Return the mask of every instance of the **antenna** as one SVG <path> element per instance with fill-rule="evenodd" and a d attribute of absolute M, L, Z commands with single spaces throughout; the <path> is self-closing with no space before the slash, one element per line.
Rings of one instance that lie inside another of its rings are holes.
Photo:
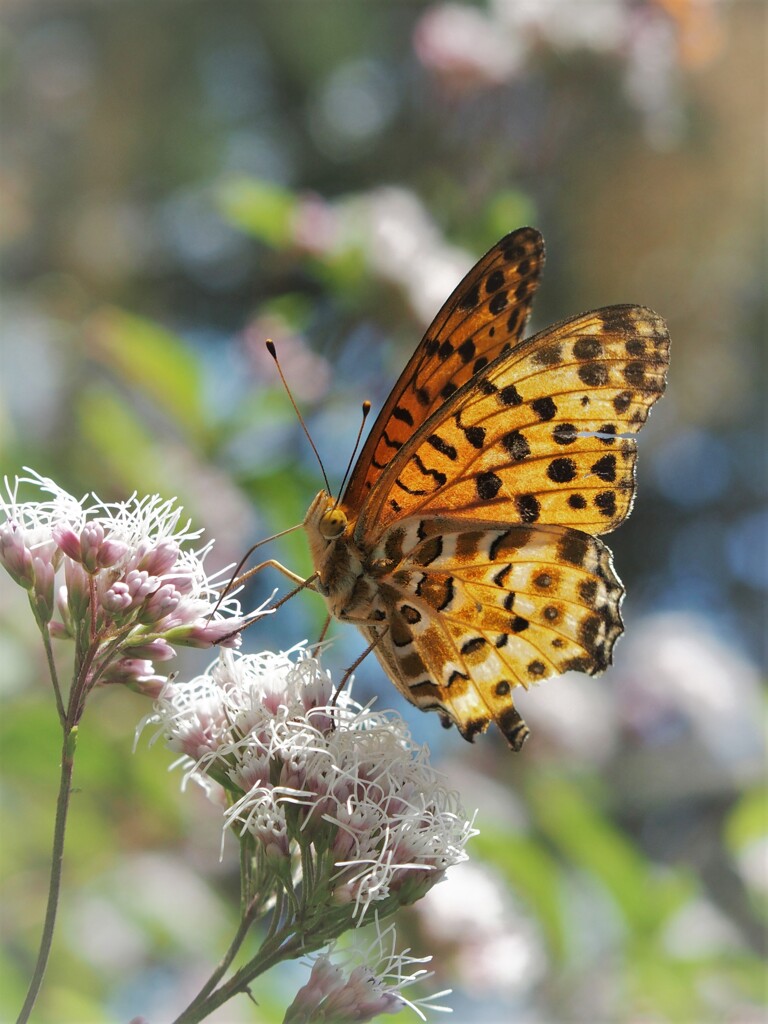
<path fill-rule="evenodd" d="M 302 428 L 317 459 L 326 486 L 326 490 L 330 495 L 331 491 L 329 482 L 321 459 L 318 451 L 310 435 L 305 422 L 287 383 L 278 359 L 274 343 L 270 338 L 266 342 L 266 348 L 274 360 L 281 380 Z"/>
<path fill-rule="evenodd" d="M 335 503 L 334 508 L 339 504 L 346 482 L 351 470 L 361 439 L 364 426 L 371 409 L 371 401 L 365 400 L 362 405 L 362 418 L 353 450 L 343 477 Z"/>

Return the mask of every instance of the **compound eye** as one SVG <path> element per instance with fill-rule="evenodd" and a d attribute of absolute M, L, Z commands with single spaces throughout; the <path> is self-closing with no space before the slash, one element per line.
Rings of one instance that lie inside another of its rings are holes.
<path fill-rule="evenodd" d="M 322 515 L 319 525 L 319 531 L 325 539 L 334 539 L 342 535 L 347 525 L 347 518 L 344 512 L 338 508 L 334 508 L 329 510 Z"/>

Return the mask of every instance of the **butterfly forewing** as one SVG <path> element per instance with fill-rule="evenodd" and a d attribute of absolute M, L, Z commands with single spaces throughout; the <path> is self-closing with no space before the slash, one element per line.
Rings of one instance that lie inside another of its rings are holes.
<path fill-rule="evenodd" d="M 532 228 L 522 228 L 506 236 L 483 257 L 456 288 L 431 325 L 399 379 L 370 433 L 346 490 L 342 504 L 345 509 L 354 511 L 373 487 L 385 467 L 425 420 L 443 405 L 446 399 L 498 356 L 519 341 L 526 325 L 544 261 L 544 247 L 541 235 Z"/>
<path fill-rule="evenodd" d="M 389 522 L 412 514 L 476 518 L 479 510 L 487 517 L 514 524 L 557 523 L 600 535 L 613 529 L 628 515 L 634 495 L 635 433 L 644 423 L 650 408 L 664 391 L 668 352 L 668 334 L 661 318 L 642 306 L 616 306 L 575 317 L 541 333 L 499 357 L 448 400 L 397 455 L 364 506 L 358 520 L 358 536 L 374 536 Z"/>

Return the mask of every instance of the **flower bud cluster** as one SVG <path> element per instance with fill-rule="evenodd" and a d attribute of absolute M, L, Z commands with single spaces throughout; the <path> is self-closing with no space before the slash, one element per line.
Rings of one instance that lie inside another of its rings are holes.
<path fill-rule="evenodd" d="M 154 672 L 154 663 L 174 656 L 173 644 L 196 647 L 237 644 L 243 623 L 238 603 L 229 597 L 218 610 L 216 582 L 204 570 L 204 559 L 211 545 L 196 551 L 184 546 L 199 538 L 200 532 L 181 522 L 182 508 L 155 495 L 140 499 L 135 495 L 122 503 L 103 503 L 94 494 L 80 501 L 49 480 L 36 474 L 6 482 L 7 497 L 0 495 L 0 565 L 27 591 L 38 625 L 54 638 L 76 640 L 79 652 L 88 650 L 91 682 L 121 682 L 155 697 L 167 680 Z M 20 500 L 19 493 L 32 487 L 37 490 L 36 500 Z"/>
<path fill-rule="evenodd" d="M 381 932 L 377 923 L 375 940 L 366 947 L 359 945 L 337 955 L 334 945 L 326 952 L 311 958 L 312 967 L 309 980 L 299 991 L 285 1016 L 283 1024 L 320 1024 L 324 1022 L 336 1024 L 363 1024 L 384 1013 L 397 1013 L 407 1005 L 423 1020 L 427 1019 L 421 1008 L 444 1012 L 448 1009 L 432 1001 L 449 993 L 444 990 L 425 999 L 411 1001 L 402 994 L 403 989 L 431 977 L 431 973 L 423 968 L 407 973 L 413 965 L 429 962 L 430 957 L 412 958 L 407 950 L 399 954 L 394 952 L 396 937 L 393 925 Z"/>
<path fill-rule="evenodd" d="M 466 858 L 464 847 L 473 830 L 455 794 L 443 788 L 428 761 L 428 751 L 413 742 L 402 718 L 361 707 L 344 691 L 332 705 L 332 681 L 317 661 L 300 646 L 287 654 L 240 655 L 225 650 L 206 674 L 185 684 L 169 683 L 157 703 L 152 720 L 190 773 L 222 784 L 229 800 L 224 822 L 240 836 L 249 838 L 262 865 L 272 866 L 278 884 L 292 886 L 312 886 L 318 906 L 334 911 L 339 921 L 360 923 L 371 908 L 381 917 L 422 897 L 443 875 L 447 867 Z M 299 865 L 300 880 L 285 871 L 286 864 Z M 307 857 L 313 858 L 312 872 L 306 872 Z"/>

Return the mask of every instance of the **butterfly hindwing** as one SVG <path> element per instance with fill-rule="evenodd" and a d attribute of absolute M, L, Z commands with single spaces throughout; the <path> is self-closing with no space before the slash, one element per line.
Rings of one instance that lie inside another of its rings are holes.
<path fill-rule="evenodd" d="M 456 519 L 407 520 L 387 531 L 378 550 L 377 615 L 386 626 L 370 626 L 365 632 L 378 642 L 375 650 L 400 690 L 419 707 L 441 711 L 470 739 L 494 720 L 515 750 L 524 738 L 524 725 L 515 709 L 511 690 L 572 669 L 595 674 L 609 665 L 613 646 L 622 629 L 620 606 L 623 590 L 612 568 L 610 553 L 600 540 L 572 529 L 556 526 L 524 527 L 491 522 L 463 523 Z"/>
<path fill-rule="evenodd" d="M 505 236 L 482 258 L 456 288 L 434 320 L 399 379 L 372 428 L 344 495 L 344 506 L 355 508 L 370 492 L 384 468 L 426 419 L 443 405 L 447 398 L 522 337 L 544 262 L 543 239 L 534 228 L 521 228 Z"/>
<path fill-rule="evenodd" d="M 372 535 L 388 523 L 410 514 L 477 518 L 479 510 L 486 517 L 510 523 L 567 525 L 594 534 L 610 532 L 628 515 L 634 495 L 635 433 L 644 423 L 650 408 L 663 392 L 668 358 L 668 334 L 662 318 L 642 306 L 616 306 L 577 316 L 543 332 L 497 358 L 443 405 L 393 460 L 358 516 L 358 536 Z"/>

